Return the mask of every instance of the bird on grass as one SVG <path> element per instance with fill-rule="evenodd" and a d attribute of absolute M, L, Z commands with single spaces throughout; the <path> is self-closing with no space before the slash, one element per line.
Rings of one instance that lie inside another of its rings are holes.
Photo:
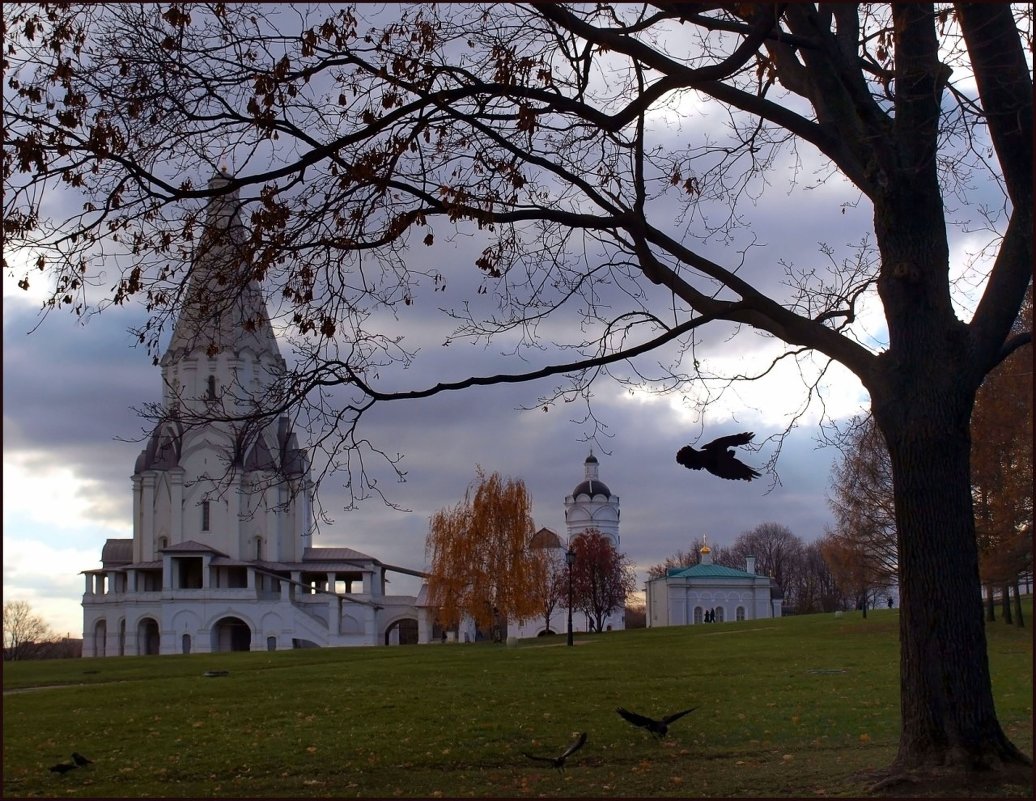
<path fill-rule="evenodd" d="M 754 478 L 758 478 L 762 474 L 735 458 L 732 448 L 748 444 L 755 435 L 751 431 L 719 438 L 705 445 L 699 450 L 689 445 L 682 447 L 676 454 L 677 462 L 688 469 L 699 470 L 704 469 L 716 476 L 730 480 L 743 480 L 750 481 Z"/>
<path fill-rule="evenodd" d="M 563 772 L 566 760 L 586 743 L 587 733 L 582 731 L 574 742 L 570 744 L 566 750 L 560 755 L 556 757 L 538 756 L 523 752 L 523 755 L 532 760 L 549 762 L 556 769 Z"/>
<path fill-rule="evenodd" d="M 71 755 L 74 762 L 76 766 L 83 767 L 87 765 L 93 764 L 93 760 L 90 759 L 82 755 L 77 752 L 73 752 Z"/>
<path fill-rule="evenodd" d="M 619 707 L 616 710 L 619 715 L 635 726 L 646 728 L 650 733 L 660 739 L 666 736 L 670 724 L 696 709 L 692 708 L 666 716 L 659 720 L 644 716 Z"/>
<path fill-rule="evenodd" d="M 50 771 L 62 775 L 77 768 L 77 765 L 69 763 L 58 763 L 49 768 Z"/>

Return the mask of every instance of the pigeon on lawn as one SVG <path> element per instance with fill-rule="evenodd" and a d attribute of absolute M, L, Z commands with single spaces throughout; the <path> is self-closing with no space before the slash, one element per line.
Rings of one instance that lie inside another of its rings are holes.
<path fill-rule="evenodd" d="M 524 756 L 532 760 L 543 761 L 551 763 L 553 767 L 564 772 L 565 763 L 568 758 L 585 745 L 588 733 L 584 732 L 579 734 L 578 738 L 560 755 L 556 757 L 538 756 L 523 752 Z"/>
<path fill-rule="evenodd" d="M 698 450 L 688 445 L 681 448 L 676 455 L 677 462 L 687 468 L 695 470 L 705 469 L 712 474 L 725 479 L 750 481 L 754 478 L 758 478 L 762 474 L 735 458 L 732 448 L 748 444 L 752 439 L 755 433 L 745 432 L 719 438 L 707 444 Z"/>
<path fill-rule="evenodd" d="M 651 733 L 659 738 L 664 738 L 668 731 L 668 726 L 673 722 L 696 709 L 692 708 L 666 716 L 659 720 L 644 716 L 619 707 L 616 711 L 621 716 L 633 725 L 646 728 Z"/>

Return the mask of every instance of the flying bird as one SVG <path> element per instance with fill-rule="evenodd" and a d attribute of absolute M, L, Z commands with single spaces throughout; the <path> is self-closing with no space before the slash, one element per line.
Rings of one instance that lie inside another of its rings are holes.
<path fill-rule="evenodd" d="M 82 755 L 77 752 L 73 752 L 71 755 L 74 762 L 76 766 L 82 767 L 88 765 L 93 764 L 93 760 L 90 759 Z"/>
<path fill-rule="evenodd" d="M 77 768 L 77 765 L 68 763 L 58 763 L 49 768 L 50 771 L 60 774 L 64 774 Z"/>
<path fill-rule="evenodd" d="M 523 752 L 523 755 L 532 760 L 543 761 L 551 763 L 553 767 L 563 772 L 566 760 L 586 743 L 587 733 L 582 731 L 574 742 L 570 744 L 566 750 L 560 755 L 556 757 L 538 756 Z"/>
<path fill-rule="evenodd" d="M 619 715 L 632 724 L 636 726 L 645 728 L 654 735 L 661 739 L 665 737 L 668 731 L 668 726 L 678 719 L 695 710 L 697 708 L 692 708 L 666 716 L 659 720 L 644 716 L 619 707 L 616 710 Z"/>
<path fill-rule="evenodd" d="M 755 433 L 745 432 L 719 438 L 707 444 L 698 450 L 688 445 L 681 448 L 676 455 L 677 462 L 687 468 L 695 470 L 705 469 L 712 474 L 725 479 L 750 481 L 754 478 L 758 478 L 762 474 L 735 458 L 732 448 L 748 444 L 752 439 Z"/>

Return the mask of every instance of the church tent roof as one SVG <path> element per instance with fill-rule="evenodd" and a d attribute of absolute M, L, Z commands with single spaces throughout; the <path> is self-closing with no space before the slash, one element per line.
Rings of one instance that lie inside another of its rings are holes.
<path fill-rule="evenodd" d="M 185 302 L 175 324 L 163 362 L 198 349 L 211 356 L 221 351 L 240 352 L 247 349 L 255 353 L 271 353 L 279 358 L 279 352 L 260 286 L 250 272 L 246 252 L 246 233 L 241 218 L 242 202 L 236 188 L 214 198 L 208 206 L 204 233 L 199 242 L 199 252 L 193 263 Z M 224 189 L 231 183 L 230 176 L 223 172 L 209 182 L 209 189 Z"/>

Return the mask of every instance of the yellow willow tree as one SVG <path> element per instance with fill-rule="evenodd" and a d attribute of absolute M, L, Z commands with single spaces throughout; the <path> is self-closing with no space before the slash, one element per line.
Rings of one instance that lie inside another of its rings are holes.
<path fill-rule="evenodd" d="M 527 619 L 538 613 L 539 586 L 542 582 L 540 565 L 528 546 L 535 529 L 531 516 L 531 500 L 523 481 L 501 477 L 496 471 L 487 477 L 481 467 L 476 467 L 476 479 L 469 487 L 463 500 L 453 507 L 441 509 L 432 517 L 426 543 L 426 555 L 430 564 L 428 584 L 429 602 L 437 611 L 437 622 L 448 628 L 456 626 L 464 615 L 470 616 L 479 628 L 485 629 L 502 619 Z"/>

